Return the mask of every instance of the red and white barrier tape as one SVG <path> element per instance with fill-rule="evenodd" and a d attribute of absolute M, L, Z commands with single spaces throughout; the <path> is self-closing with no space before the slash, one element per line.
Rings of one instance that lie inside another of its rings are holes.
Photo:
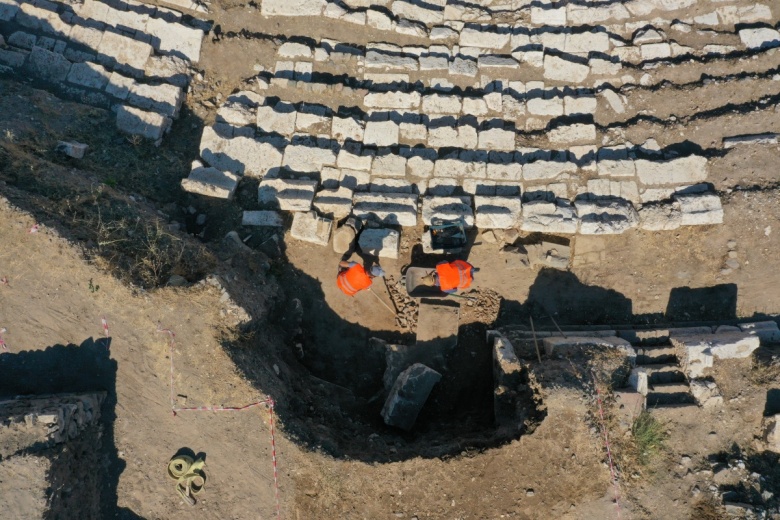
<path fill-rule="evenodd" d="M 8 329 L 4 328 L 0 328 L 0 353 L 4 352 L 8 352 L 8 349 L 6 344 L 2 336 L 2 334 L 6 333 Z"/>
<path fill-rule="evenodd" d="M 604 437 L 605 445 L 609 464 L 611 479 L 613 486 L 617 515 L 617 519 L 620 520 L 621 516 L 621 511 L 619 501 L 619 488 L 617 480 L 617 475 L 614 467 L 608 433 L 605 423 L 604 415 L 601 396 L 596 380 L 595 375 L 592 371 L 591 374 L 596 394 L 599 410 L 601 427 Z"/>
<path fill-rule="evenodd" d="M 104 334 L 106 341 L 106 349 L 108 350 L 110 346 L 109 341 L 109 330 L 108 323 L 105 317 L 101 317 L 101 322 Z"/>
<path fill-rule="evenodd" d="M 176 416 L 178 412 L 199 411 L 224 412 L 233 412 L 242 411 L 263 405 L 266 405 L 269 411 L 269 420 L 274 487 L 276 514 L 277 518 L 281 518 L 281 513 L 279 493 L 278 473 L 275 440 L 275 426 L 274 409 L 275 403 L 270 397 L 264 400 L 252 403 L 239 407 L 211 406 L 210 405 L 194 407 L 177 407 L 175 403 L 174 376 L 174 362 L 175 334 L 172 330 L 163 328 L 158 324 L 157 332 L 168 334 L 169 338 L 170 374 L 170 395 L 172 414 Z"/>

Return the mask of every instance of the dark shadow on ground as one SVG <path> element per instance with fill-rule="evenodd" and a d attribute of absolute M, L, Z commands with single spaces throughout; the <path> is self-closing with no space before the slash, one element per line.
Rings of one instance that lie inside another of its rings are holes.
<path fill-rule="evenodd" d="M 80 344 L 54 345 L 43 350 L 0 354 L 0 398 L 7 398 L 19 395 L 32 395 L 105 391 L 107 395 L 101 409 L 102 435 L 96 438 L 99 465 L 91 470 L 99 474 L 97 482 L 101 483 L 99 489 L 101 518 L 117 518 L 123 520 L 142 520 L 142 517 L 127 509 L 117 505 L 117 488 L 119 477 L 126 464 L 119 458 L 114 441 L 114 426 L 117 397 L 115 388 L 117 364 L 110 356 L 110 338 L 96 340 L 88 338 Z M 83 504 L 69 509 L 66 504 L 52 504 L 52 510 L 71 511 L 64 518 L 82 518 Z M 52 472 L 56 471 L 57 458 L 52 459 Z M 79 480 L 78 475 L 71 475 L 74 486 Z M 67 500 L 67 495 L 56 494 L 57 499 Z"/>

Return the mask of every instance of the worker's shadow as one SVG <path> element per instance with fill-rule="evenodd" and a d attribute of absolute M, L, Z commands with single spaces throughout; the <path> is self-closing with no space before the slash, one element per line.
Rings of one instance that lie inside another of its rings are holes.
<path fill-rule="evenodd" d="M 16 396 L 32 396 L 49 394 L 105 392 L 106 396 L 101 407 L 100 424 L 103 432 L 86 429 L 75 439 L 68 441 L 69 453 L 60 453 L 64 446 L 34 445 L 31 450 L 41 450 L 40 455 L 50 459 L 52 466 L 46 478 L 53 479 L 66 475 L 78 484 L 70 494 L 60 491 L 64 486 L 51 480 L 50 513 L 45 518 L 55 518 L 57 511 L 82 511 L 99 507 L 102 518 L 116 518 L 130 520 L 142 520 L 141 516 L 126 508 L 117 506 L 117 489 L 119 477 L 127 464 L 119 458 L 114 439 L 115 408 L 117 403 L 116 388 L 117 361 L 110 358 L 110 349 L 111 337 L 98 339 L 88 338 L 80 344 L 54 345 L 44 349 L 0 354 L 0 400 L 12 399 Z M 90 474 L 73 474 L 72 456 L 82 460 L 77 466 L 83 469 L 90 467 Z M 91 498 L 100 496 L 100 504 L 90 504 Z"/>

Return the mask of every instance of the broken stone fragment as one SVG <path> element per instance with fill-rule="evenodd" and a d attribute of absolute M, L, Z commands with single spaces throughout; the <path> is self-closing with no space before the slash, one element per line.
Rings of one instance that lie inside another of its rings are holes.
<path fill-rule="evenodd" d="M 385 402 L 381 413 L 385 423 L 408 431 L 413 427 L 421 410 L 425 404 L 434 386 L 441 378 L 441 374 L 420 363 L 416 363 L 399 375 Z"/>
<path fill-rule="evenodd" d="M 86 144 L 75 142 L 67 142 L 61 141 L 57 143 L 56 151 L 63 153 L 73 158 L 77 159 L 81 159 L 84 157 L 85 153 L 89 146 Z"/>

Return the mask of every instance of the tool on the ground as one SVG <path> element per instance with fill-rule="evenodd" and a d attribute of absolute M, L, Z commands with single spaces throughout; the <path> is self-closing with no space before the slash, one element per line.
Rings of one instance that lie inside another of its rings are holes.
<path fill-rule="evenodd" d="M 478 298 L 462 295 L 454 293 L 448 293 L 448 296 L 451 296 L 457 298 L 465 299 L 471 301 L 476 301 L 477 299 Z"/>
<path fill-rule="evenodd" d="M 429 242 L 430 252 L 444 253 L 448 253 L 452 254 L 460 252 L 467 245 L 467 238 L 463 219 L 455 220 L 447 220 L 439 218 L 433 218 L 426 234 Z"/>
<path fill-rule="evenodd" d="M 183 499 L 191 506 L 195 505 L 196 501 L 194 496 L 200 493 L 205 485 L 206 477 L 203 469 L 205 466 L 205 460 L 199 458 L 195 460 L 191 457 L 187 455 L 177 455 L 170 460 L 168 466 L 168 476 L 177 481 L 176 486 L 176 490 Z"/>
<path fill-rule="evenodd" d="M 538 361 L 541 363 L 541 360 L 540 351 L 536 335 L 534 326 L 533 319 L 532 317 L 529 317 L 535 347 Z"/>
<path fill-rule="evenodd" d="M 370 286 L 369 290 L 380 302 L 381 303 L 395 316 L 397 315 L 397 311 L 395 311 L 388 306 L 378 295 Z"/>
<path fill-rule="evenodd" d="M 387 281 L 387 277 L 382 276 L 383 281 L 389 297 L 393 305 L 394 310 L 395 308 L 395 313 L 398 314 L 399 312 L 391 291 Z"/>

